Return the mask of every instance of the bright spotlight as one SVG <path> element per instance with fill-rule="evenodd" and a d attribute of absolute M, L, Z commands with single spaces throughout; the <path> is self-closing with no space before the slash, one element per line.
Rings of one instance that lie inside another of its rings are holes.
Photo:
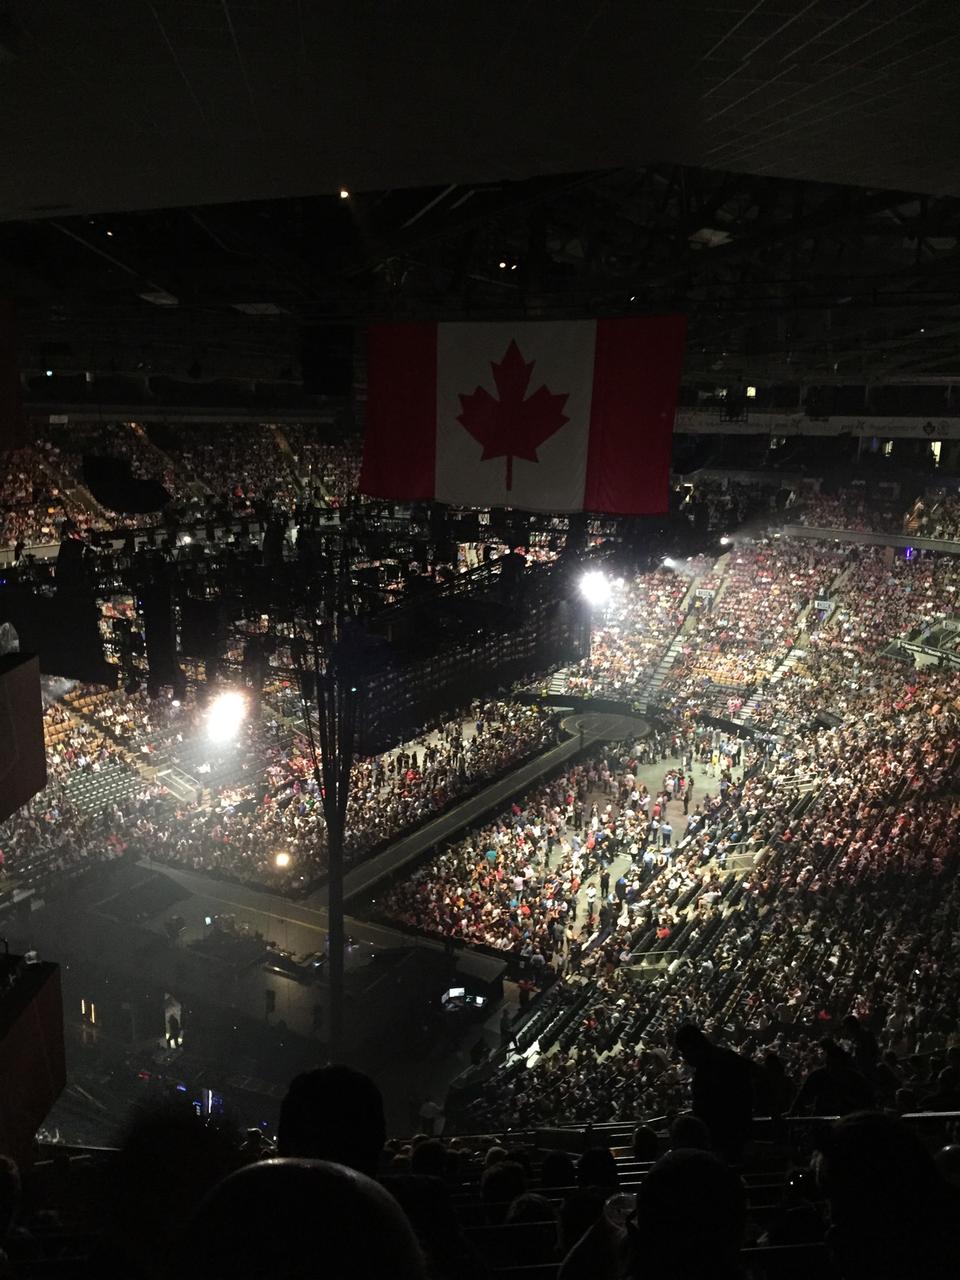
<path fill-rule="evenodd" d="M 242 694 L 234 691 L 221 693 L 211 703 L 206 714 L 207 736 L 214 742 L 228 742 L 236 737 L 247 714 L 247 700 Z"/>
<path fill-rule="evenodd" d="M 673 569 L 676 562 L 670 557 L 668 556 L 663 559 L 662 563 L 662 567 L 669 569 Z"/>
<path fill-rule="evenodd" d="M 278 869 L 286 869 L 290 864 L 291 860 L 291 856 L 288 852 L 282 851 L 276 854 L 274 859 L 275 865 Z"/>
<path fill-rule="evenodd" d="M 731 537 L 725 534 L 720 537 L 719 541 L 721 546 L 728 546 L 732 541 Z"/>
<path fill-rule="evenodd" d="M 602 571 L 592 570 L 584 574 L 580 583 L 580 592 L 591 606 L 601 606 L 607 602 L 610 596 L 611 588 L 610 582 Z"/>
<path fill-rule="evenodd" d="M 344 200 L 349 199 L 350 193 L 347 189 L 340 189 L 339 194 L 339 199 Z"/>

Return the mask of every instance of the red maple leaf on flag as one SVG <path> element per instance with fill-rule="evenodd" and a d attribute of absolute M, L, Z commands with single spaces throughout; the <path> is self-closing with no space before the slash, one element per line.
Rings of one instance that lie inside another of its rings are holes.
<path fill-rule="evenodd" d="M 499 398 L 495 399 L 486 389 L 478 386 L 473 393 L 459 395 L 462 411 L 457 419 L 483 447 L 481 461 L 502 457 L 506 457 L 506 490 L 512 490 L 514 457 L 537 463 L 537 448 L 569 421 L 563 412 L 569 393 L 553 394 L 544 384 L 532 395 L 525 399 L 535 362 L 525 362 L 515 340 L 511 340 L 501 363 L 490 362 Z"/>

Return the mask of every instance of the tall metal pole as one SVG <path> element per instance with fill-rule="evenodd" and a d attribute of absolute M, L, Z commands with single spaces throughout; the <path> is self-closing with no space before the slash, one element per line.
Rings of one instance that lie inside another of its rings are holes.
<path fill-rule="evenodd" d="M 328 859 L 328 1044 L 331 1061 L 343 1055 L 344 973 L 344 840 L 356 725 L 357 689 L 348 674 L 339 668 L 338 656 L 335 650 L 327 659 L 325 672 L 320 673 L 320 655 L 315 653 L 317 668 L 317 692 L 322 800 L 327 831 Z"/>
<path fill-rule="evenodd" d="M 339 547 L 337 572 L 322 584 L 322 605 L 313 613 L 312 634 L 295 649 L 306 728 L 312 753 L 314 779 L 320 793 L 327 838 L 328 890 L 327 1036 L 330 1061 L 342 1058 L 344 1049 L 344 846 L 359 702 L 358 685 L 344 641 L 343 624 L 349 612 L 349 573 L 346 540 Z M 304 677 L 304 658 L 310 653 L 319 742 L 315 741 Z"/>

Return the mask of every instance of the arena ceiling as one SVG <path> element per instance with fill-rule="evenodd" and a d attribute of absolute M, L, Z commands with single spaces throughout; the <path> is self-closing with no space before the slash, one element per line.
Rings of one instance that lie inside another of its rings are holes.
<path fill-rule="evenodd" d="M 624 315 L 680 309 L 690 317 L 686 379 L 702 383 L 848 383 L 939 380 L 960 375 L 960 199 L 719 173 L 675 165 L 510 182 L 369 193 L 89 217 L 64 217 L 0 226 L 0 281 L 18 297 L 26 369 L 107 373 L 298 382 L 302 327 L 374 319 L 557 317 L 584 314 Z"/>
<path fill-rule="evenodd" d="M 960 7 L 931 0 L 738 0 L 436 3 L 282 0 L 0 0 L 0 289 L 16 295 L 21 318 L 24 368 L 103 375 L 108 372 L 297 383 L 300 330 L 307 325 L 381 318 L 550 316 L 681 309 L 691 317 L 686 377 L 697 383 L 918 381 L 960 377 Z"/>
<path fill-rule="evenodd" d="M 3 160 L 0 217 L 17 218 L 201 204 L 358 190 L 490 182 L 666 162 L 806 180 L 960 195 L 960 7 L 948 0 L 462 0 L 87 0 L 5 0 L 0 7 L 0 150 Z"/>

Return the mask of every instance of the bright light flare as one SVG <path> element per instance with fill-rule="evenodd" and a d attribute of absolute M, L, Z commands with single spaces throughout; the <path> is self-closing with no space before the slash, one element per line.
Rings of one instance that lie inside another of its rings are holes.
<path fill-rule="evenodd" d="M 598 607 L 603 605 L 609 600 L 611 592 L 611 583 L 601 570 L 592 570 L 585 573 L 580 582 L 580 592 L 591 606 Z"/>
<path fill-rule="evenodd" d="M 276 853 L 274 860 L 275 866 L 279 869 L 284 869 L 290 866 L 291 856 L 288 852 L 282 851 Z"/>
<path fill-rule="evenodd" d="M 207 737 L 213 742 L 224 743 L 233 740 L 237 735 L 247 715 L 247 700 L 241 693 L 230 691 L 218 695 L 210 704 L 206 714 Z"/>
<path fill-rule="evenodd" d="M 731 545 L 733 539 L 729 535 L 725 534 L 719 538 L 720 545 L 725 547 Z"/>

